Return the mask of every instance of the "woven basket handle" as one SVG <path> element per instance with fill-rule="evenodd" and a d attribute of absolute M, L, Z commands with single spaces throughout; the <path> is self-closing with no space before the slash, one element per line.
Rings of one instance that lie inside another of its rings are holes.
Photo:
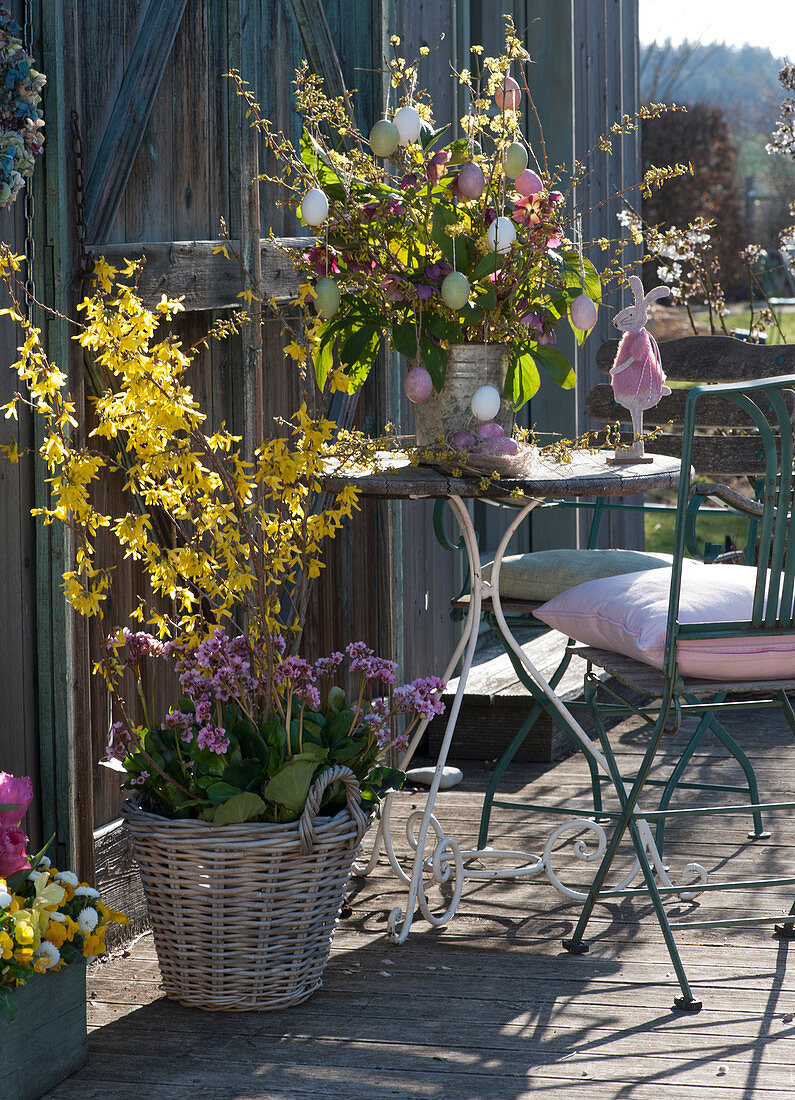
<path fill-rule="evenodd" d="M 306 854 L 311 854 L 317 841 L 317 836 L 314 828 L 313 821 L 319 810 L 322 797 L 326 788 L 337 780 L 341 780 L 346 790 L 347 808 L 356 826 L 356 846 L 361 842 L 368 824 L 368 819 L 360 804 L 360 788 L 357 778 L 349 767 L 342 765 L 337 765 L 322 773 L 314 783 L 308 794 L 305 807 L 299 821 L 299 837 L 302 851 Z"/>

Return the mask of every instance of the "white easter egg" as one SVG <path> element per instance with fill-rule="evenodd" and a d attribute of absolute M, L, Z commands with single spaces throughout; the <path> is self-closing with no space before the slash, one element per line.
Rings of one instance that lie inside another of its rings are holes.
<path fill-rule="evenodd" d="M 441 283 L 441 296 L 446 305 L 453 310 L 459 310 L 468 302 L 470 294 L 470 285 L 468 279 L 462 273 L 454 271 L 448 274 Z"/>
<path fill-rule="evenodd" d="M 321 225 L 328 216 L 329 206 L 327 196 L 320 188 L 312 188 L 305 193 L 301 203 L 301 215 L 306 224 L 313 227 Z"/>
<path fill-rule="evenodd" d="M 397 111 L 392 122 L 398 131 L 400 146 L 415 142 L 419 139 L 421 128 L 421 121 L 419 113 L 414 107 L 404 106 Z"/>
<path fill-rule="evenodd" d="M 570 316 L 572 325 L 576 328 L 583 331 L 588 331 L 593 328 L 596 323 L 598 313 L 596 304 L 587 295 L 583 294 L 572 301 L 570 307 Z"/>
<path fill-rule="evenodd" d="M 386 119 L 382 119 L 375 124 L 370 131 L 369 140 L 373 153 L 380 157 L 390 157 L 398 147 L 400 136 L 396 125 Z"/>
<path fill-rule="evenodd" d="M 489 227 L 487 233 L 487 241 L 490 249 L 499 253 L 504 253 L 508 252 L 517 236 L 515 226 L 511 219 L 500 215 Z"/>
<path fill-rule="evenodd" d="M 488 421 L 493 419 L 499 412 L 501 401 L 500 395 L 496 388 L 490 385 L 485 385 L 478 388 L 473 395 L 471 401 L 471 409 L 474 416 L 480 421 Z"/>

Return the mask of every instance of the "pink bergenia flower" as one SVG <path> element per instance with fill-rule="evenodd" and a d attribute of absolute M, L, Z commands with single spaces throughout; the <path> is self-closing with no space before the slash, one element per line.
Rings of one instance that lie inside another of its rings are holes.
<path fill-rule="evenodd" d="M 393 703 L 404 713 L 414 711 L 417 716 L 430 719 L 435 715 L 444 714 L 444 704 L 441 697 L 445 689 L 446 685 L 444 681 L 436 677 L 418 678 L 406 685 L 396 688 L 393 694 Z"/>
<path fill-rule="evenodd" d="M 344 653 L 336 651 L 326 657 L 320 658 L 316 661 L 314 666 L 315 672 L 317 677 L 332 676 L 334 672 L 342 663 L 344 659 Z"/>
<path fill-rule="evenodd" d="M 374 651 L 368 647 L 363 641 L 350 642 L 346 647 L 346 652 L 350 658 L 355 660 L 374 656 Z"/>
<path fill-rule="evenodd" d="M 134 745 L 135 739 L 133 734 L 122 721 L 114 721 L 111 727 L 107 750 L 107 759 L 123 760 L 130 752 Z"/>
<path fill-rule="evenodd" d="M 7 879 L 12 875 L 19 871 L 29 867 L 29 860 L 25 851 L 28 838 L 21 828 L 15 825 L 10 827 L 0 826 L 0 878 Z"/>
<path fill-rule="evenodd" d="M 29 777 L 17 777 L 3 771 L 0 774 L 0 805 L 5 804 L 15 806 L 13 810 L 0 811 L 0 826 L 9 827 L 19 825 L 27 810 L 33 797 L 33 790 L 31 781 Z"/>
<path fill-rule="evenodd" d="M 309 663 L 300 657 L 293 656 L 287 658 L 274 672 L 273 680 L 277 686 L 281 686 L 289 682 L 294 689 L 301 687 L 305 684 L 315 683 L 315 671 Z"/>
<path fill-rule="evenodd" d="M 196 738 L 199 748 L 208 750 L 219 755 L 222 755 L 227 752 L 230 742 L 225 730 L 221 727 L 214 727 L 211 723 L 200 728 Z"/>
<path fill-rule="evenodd" d="M 122 634 L 128 651 L 124 659 L 129 666 L 137 665 L 143 657 L 154 657 L 163 655 L 164 643 L 147 632 L 133 632 L 124 627 Z"/>

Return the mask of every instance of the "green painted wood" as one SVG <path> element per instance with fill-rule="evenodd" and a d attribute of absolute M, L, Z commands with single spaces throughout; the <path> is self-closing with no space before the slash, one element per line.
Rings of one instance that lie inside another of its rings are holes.
<path fill-rule="evenodd" d="M 150 0 L 130 62 L 126 69 L 110 119 L 86 185 L 87 236 L 92 240 L 103 240 L 108 232 L 118 209 L 147 125 L 186 5 L 187 0 Z"/>
<path fill-rule="evenodd" d="M 77 1070 L 86 1062 L 88 1054 L 86 1018 L 86 965 L 79 961 L 51 974 L 36 975 L 14 992 L 18 1010 L 16 1019 L 10 1023 L 0 1015 L 0 1095 L 5 1100 L 36 1100 Z"/>

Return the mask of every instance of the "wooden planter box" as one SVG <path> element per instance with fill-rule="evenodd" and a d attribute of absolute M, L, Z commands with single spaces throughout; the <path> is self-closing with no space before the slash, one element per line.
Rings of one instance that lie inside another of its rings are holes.
<path fill-rule="evenodd" d="M 17 1018 L 10 1023 L 0 1016 L 0 1096 L 5 1100 L 36 1100 L 82 1066 L 87 1058 L 86 999 L 86 967 L 84 963 L 74 963 L 53 974 L 36 975 L 14 993 L 18 1009 Z"/>

